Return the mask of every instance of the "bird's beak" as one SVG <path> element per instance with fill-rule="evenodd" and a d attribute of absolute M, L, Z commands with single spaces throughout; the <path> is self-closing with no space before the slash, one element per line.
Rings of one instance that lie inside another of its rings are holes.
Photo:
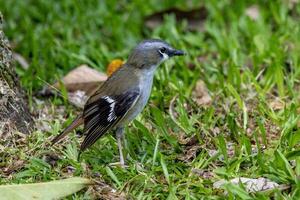
<path fill-rule="evenodd" d="M 169 57 L 176 56 L 181 56 L 186 54 L 184 51 L 180 50 L 172 49 L 174 50 L 170 50 L 168 53 Z"/>

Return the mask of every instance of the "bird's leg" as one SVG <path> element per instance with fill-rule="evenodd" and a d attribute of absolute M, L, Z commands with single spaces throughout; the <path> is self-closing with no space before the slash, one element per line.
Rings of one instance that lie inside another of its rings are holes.
<path fill-rule="evenodd" d="M 125 167 L 124 156 L 123 158 L 122 144 L 122 140 L 124 136 L 124 130 L 125 132 L 124 128 L 118 128 L 116 131 L 116 137 L 118 145 L 119 152 L 120 158 L 120 164 L 123 169 Z"/>

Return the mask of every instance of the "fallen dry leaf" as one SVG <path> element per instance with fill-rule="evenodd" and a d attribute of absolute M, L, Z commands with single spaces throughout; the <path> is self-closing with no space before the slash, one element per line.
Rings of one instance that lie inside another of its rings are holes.
<path fill-rule="evenodd" d="M 196 103 L 200 106 L 206 105 L 210 105 L 212 101 L 212 99 L 210 95 L 209 94 L 204 82 L 202 80 L 198 80 L 196 84 L 195 88 L 192 94 L 192 96 Z"/>
<path fill-rule="evenodd" d="M 197 154 L 201 148 L 200 145 L 192 145 L 194 146 L 189 146 L 185 147 L 184 152 L 178 156 L 178 159 L 184 162 L 189 163 L 195 158 L 196 158 Z"/>
<path fill-rule="evenodd" d="M 120 59 L 115 59 L 113 60 L 109 63 L 109 64 L 107 68 L 107 71 L 106 72 L 108 76 L 110 76 L 119 68 L 124 64 L 124 63 L 125 62 Z"/>
<path fill-rule="evenodd" d="M 204 31 L 204 22 L 207 17 L 207 11 L 205 7 L 199 7 L 201 8 L 197 8 L 190 10 L 181 10 L 177 8 L 172 8 L 158 12 L 155 13 L 145 18 L 145 24 L 147 28 L 153 29 L 157 27 L 163 23 L 164 21 L 164 16 L 173 14 L 175 17 L 177 22 L 180 21 L 185 21 L 187 22 L 188 30 L 193 31 Z"/>
<path fill-rule="evenodd" d="M 250 7 L 245 10 L 247 11 L 245 11 L 247 16 L 251 19 L 255 21 L 258 20 L 258 19 L 260 15 L 259 11 L 259 7 L 257 5 L 254 5 L 250 6 Z"/>
<path fill-rule="evenodd" d="M 88 99 L 88 97 L 84 91 L 78 90 L 77 91 L 68 93 L 68 98 L 69 102 L 73 104 L 75 106 L 79 108 L 84 108 L 84 106 L 86 102 Z"/>
<path fill-rule="evenodd" d="M 8 175 L 20 169 L 25 166 L 26 162 L 23 160 L 16 160 L 13 162 L 8 166 L 3 169 L 3 173 L 7 174 Z"/>
<path fill-rule="evenodd" d="M 199 176 L 204 179 L 210 179 L 214 177 L 214 173 L 210 171 L 204 169 L 200 169 L 194 168 L 191 170 L 192 173 L 198 176 Z"/>
<path fill-rule="evenodd" d="M 248 192 L 255 192 L 269 190 L 280 187 L 279 186 L 279 184 L 263 177 L 255 179 L 249 178 L 240 177 L 232 179 L 230 181 L 222 180 L 220 180 L 214 183 L 213 186 L 216 189 L 220 189 L 223 185 L 227 183 L 231 183 L 237 185 L 240 183 L 242 183 L 245 187 Z"/>
<path fill-rule="evenodd" d="M 298 0 L 288 0 L 288 5 L 289 9 L 291 9 L 296 8 L 297 4 L 299 4 L 300 1 Z"/>
<path fill-rule="evenodd" d="M 76 107 L 83 108 L 89 96 L 107 79 L 107 75 L 89 67 L 86 65 L 81 65 L 68 73 L 61 81 L 64 85 L 68 93 L 68 98 L 69 102 L 76 106 Z M 118 68 L 122 66 L 123 61 L 119 59 L 114 59 L 108 66 L 107 70 L 108 76 L 115 72 Z M 45 96 L 53 95 L 55 92 L 51 89 L 55 88 L 58 89 L 61 87 L 59 82 L 57 82 L 51 86 L 44 87 L 42 91 L 40 91 L 40 95 Z"/>
<path fill-rule="evenodd" d="M 211 157 L 213 157 L 219 153 L 220 152 L 214 149 L 209 149 L 208 151 L 208 155 Z"/>
<path fill-rule="evenodd" d="M 278 98 L 275 99 L 270 102 L 269 101 L 269 105 L 274 111 L 278 111 L 284 109 L 285 105 L 285 102 L 282 101 Z"/>
<path fill-rule="evenodd" d="M 96 184 L 89 188 L 87 193 L 88 193 L 91 195 L 92 199 L 98 199 L 115 200 L 124 200 L 129 198 L 126 198 L 126 194 L 124 192 L 120 192 L 113 188 L 112 187 L 101 180 L 101 181 L 94 181 Z"/>
<path fill-rule="evenodd" d="M 65 77 L 63 77 L 62 81 L 65 87 L 68 92 L 74 92 L 78 90 L 84 91 L 87 95 L 93 94 L 91 93 L 100 86 L 102 82 L 103 82 L 107 79 L 107 75 L 89 67 L 86 65 L 81 65 L 68 73 Z M 56 82 L 53 86 L 56 88 L 60 88 L 60 83 Z"/>
<path fill-rule="evenodd" d="M 188 136 L 182 132 L 183 133 L 178 134 L 174 134 L 175 138 L 176 136 L 179 143 L 179 144 L 183 145 L 183 153 L 179 154 L 178 156 L 178 160 L 180 160 L 184 162 L 189 163 L 195 158 L 196 158 L 197 154 L 200 150 L 202 147 L 199 145 L 197 136 L 196 135 L 190 136 Z"/>
<path fill-rule="evenodd" d="M 176 134 L 177 138 L 179 144 L 183 145 L 190 146 L 198 144 L 198 139 L 196 134 L 192 135 L 193 136 L 188 136 L 184 133 L 178 133 L 180 134 Z"/>

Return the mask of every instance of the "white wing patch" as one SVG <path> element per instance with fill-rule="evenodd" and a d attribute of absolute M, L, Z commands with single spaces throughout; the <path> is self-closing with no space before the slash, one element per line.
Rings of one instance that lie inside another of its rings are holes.
<path fill-rule="evenodd" d="M 109 115 L 107 119 L 109 122 L 110 122 L 117 118 L 114 111 L 116 101 L 115 103 L 115 100 L 108 96 L 103 96 L 103 100 L 104 98 L 110 105 L 110 110 Z"/>

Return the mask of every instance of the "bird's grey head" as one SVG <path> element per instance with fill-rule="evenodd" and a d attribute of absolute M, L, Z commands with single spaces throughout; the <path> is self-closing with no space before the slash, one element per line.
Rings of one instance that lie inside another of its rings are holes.
<path fill-rule="evenodd" d="M 171 57 L 176 56 L 184 55 L 185 54 L 182 50 L 177 50 L 172 47 L 167 43 L 161 40 L 157 39 L 152 39 L 148 40 L 145 40 L 140 43 L 134 48 L 129 57 L 127 62 L 128 64 L 138 68 L 143 69 L 152 68 L 153 66 L 157 66 L 163 62 L 164 61 Z"/>

